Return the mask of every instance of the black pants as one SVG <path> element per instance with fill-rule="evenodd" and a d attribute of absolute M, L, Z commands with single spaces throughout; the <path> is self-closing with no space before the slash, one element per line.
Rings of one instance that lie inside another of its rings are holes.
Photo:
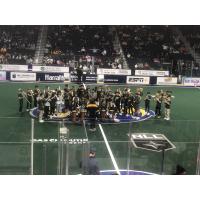
<path fill-rule="evenodd" d="M 128 113 L 133 115 L 134 114 L 133 107 L 134 106 L 128 106 Z"/>
<path fill-rule="evenodd" d="M 124 106 L 124 114 L 128 114 L 127 113 L 128 106 Z"/>
<path fill-rule="evenodd" d="M 34 100 L 34 107 L 37 107 L 37 97 L 35 95 Z"/>
<path fill-rule="evenodd" d="M 23 106 L 23 99 L 20 99 L 19 102 L 19 112 L 22 112 Z"/>
<path fill-rule="evenodd" d="M 120 104 L 116 104 L 116 110 L 115 108 L 116 112 L 120 112 L 119 113 L 121 112 L 121 108 Z"/>
<path fill-rule="evenodd" d="M 149 112 L 150 110 L 150 103 L 145 103 L 145 112 Z"/>
<path fill-rule="evenodd" d="M 155 111 L 155 115 L 160 116 L 161 116 L 161 106 L 158 106 L 157 104 Z"/>
<path fill-rule="evenodd" d="M 51 115 L 55 114 L 55 110 L 56 106 L 55 105 L 51 105 L 50 108 L 50 113 Z"/>
<path fill-rule="evenodd" d="M 49 114 L 49 106 L 45 106 L 44 109 L 44 119 L 47 119 Z"/>

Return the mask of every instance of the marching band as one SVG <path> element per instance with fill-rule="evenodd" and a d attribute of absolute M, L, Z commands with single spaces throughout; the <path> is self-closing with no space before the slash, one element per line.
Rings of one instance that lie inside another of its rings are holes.
<path fill-rule="evenodd" d="M 118 88 L 113 92 L 110 87 L 106 86 L 100 86 L 91 88 L 82 84 L 76 89 L 73 85 L 70 89 L 66 84 L 63 90 L 59 87 L 54 90 L 48 86 L 42 91 L 40 90 L 38 85 L 36 85 L 34 91 L 29 88 L 26 92 L 21 89 L 18 90 L 19 112 L 22 112 L 23 104 L 23 100 L 24 98 L 27 104 L 27 112 L 34 107 L 38 107 L 39 115 L 39 121 L 47 120 L 50 118 L 58 116 L 61 113 L 67 113 L 67 116 L 72 116 L 72 121 L 76 122 L 78 117 L 82 121 L 85 117 L 90 115 L 91 106 L 88 105 L 92 102 L 96 105 L 95 107 L 97 114 L 96 116 L 103 120 L 107 118 L 111 118 L 115 119 L 116 114 L 125 115 L 141 116 L 140 108 L 140 104 L 142 100 L 143 96 L 143 88 L 136 88 L 136 92 L 132 92 L 130 88 L 126 87 L 122 90 Z M 159 90 L 155 95 L 151 95 L 149 91 L 144 98 L 145 108 L 145 114 L 149 115 L 150 109 L 150 103 L 153 99 L 155 102 L 155 114 L 157 118 L 161 118 L 161 111 L 162 105 L 164 102 L 165 112 L 165 118 L 163 119 L 170 120 L 170 115 L 171 99 L 174 97 L 171 95 L 171 91 L 167 91 Z"/>

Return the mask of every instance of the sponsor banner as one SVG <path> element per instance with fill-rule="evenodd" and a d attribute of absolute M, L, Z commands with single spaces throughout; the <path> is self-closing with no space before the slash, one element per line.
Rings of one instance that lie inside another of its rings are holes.
<path fill-rule="evenodd" d="M 177 77 L 157 77 L 157 85 L 176 85 L 177 83 Z"/>
<path fill-rule="evenodd" d="M 112 69 L 98 68 L 97 70 L 97 74 L 100 75 L 131 75 L 131 70 L 121 69 Z"/>
<path fill-rule="evenodd" d="M 148 85 L 150 81 L 150 77 L 145 77 L 131 76 L 127 76 L 127 82 L 125 83 L 130 84 L 137 84 Z"/>
<path fill-rule="evenodd" d="M 52 66 L 32 66 L 32 71 L 35 72 L 45 72 L 60 73 L 69 73 L 69 67 Z"/>
<path fill-rule="evenodd" d="M 6 72 L 4 71 L 0 71 L 0 81 L 5 81 L 6 79 Z"/>
<path fill-rule="evenodd" d="M 68 73 L 64 73 L 64 79 L 65 77 L 64 82 L 70 82 L 70 74 Z"/>
<path fill-rule="evenodd" d="M 15 72 L 11 72 L 10 76 L 10 80 L 13 81 L 36 81 L 36 73 L 29 73 Z"/>
<path fill-rule="evenodd" d="M 103 84 L 104 82 L 104 75 L 97 75 L 97 83 L 99 84 Z"/>
<path fill-rule="evenodd" d="M 88 75 L 83 74 L 82 79 L 83 82 L 94 83 L 98 82 L 97 81 L 97 75 L 95 74 L 86 74 Z M 71 82 L 77 82 L 78 80 L 78 78 L 76 74 L 71 74 L 70 78 L 71 80 Z"/>
<path fill-rule="evenodd" d="M 135 70 L 135 75 L 138 76 L 169 76 L 169 71 L 163 71 L 149 70 Z"/>
<path fill-rule="evenodd" d="M 182 80 L 183 85 L 186 86 L 200 86 L 200 78 L 196 78 L 184 77 Z"/>
<path fill-rule="evenodd" d="M 104 83 L 126 83 L 126 76 L 120 75 L 104 75 Z"/>
<path fill-rule="evenodd" d="M 37 73 L 37 81 L 41 81 L 54 82 L 65 82 L 63 81 L 69 82 L 69 73 Z"/>
<path fill-rule="evenodd" d="M 28 71 L 28 66 L 26 65 L 0 65 L 0 71 Z"/>

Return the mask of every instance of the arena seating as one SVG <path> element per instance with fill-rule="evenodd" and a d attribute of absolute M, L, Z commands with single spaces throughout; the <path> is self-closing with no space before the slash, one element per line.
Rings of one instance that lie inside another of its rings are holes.
<path fill-rule="evenodd" d="M 72 63 L 76 62 L 84 67 L 89 70 L 92 63 L 100 67 L 111 68 L 115 68 L 120 67 L 119 64 L 122 64 L 118 56 L 113 48 L 113 40 L 112 33 L 110 33 L 108 26 L 49 26 L 48 28 L 47 45 L 46 43 L 47 52 L 44 58 L 44 63 L 47 65 L 69 65 Z"/>
<path fill-rule="evenodd" d="M 179 28 L 182 32 L 184 36 L 185 36 L 187 40 L 190 44 L 191 47 L 198 53 L 200 53 L 200 26 L 179 26 Z"/>
<path fill-rule="evenodd" d="M 7 63 L 12 64 L 28 64 L 32 62 L 33 60 L 34 55 L 36 47 L 37 40 L 38 38 L 39 26 L 23 26 L 19 25 L 21 26 L 1 26 L 0 29 L 0 63 L 3 64 Z"/>
<path fill-rule="evenodd" d="M 63 26 L 56 25 L 52 26 L 48 26 L 47 37 L 45 44 L 45 52 L 42 64 L 45 65 L 70 66 L 70 71 L 74 71 L 75 67 L 80 66 L 83 68 L 86 73 L 95 73 L 96 67 L 105 68 L 123 68 L 124 61 L 121 52 L 116 52 L 115 44 L 114 41 L 116 32 L 121 46 L 129 67 L 134 71 L 136 69 L 151 69 L 160 70 L 172 68 L 171 72 L 176 75 L 180 74 L 189 76 L 191 71 L 191 62 L 193 58 L 186 47 L 184 45 L 179 36 L 172 31 L 172 26 L 115 26 L 115 30 L 110 26 L 96 26 L 92 25 L 86 26 L 80 25 L 82 26 Z M 0 64 L 27 64 L 32 63 L 36 51 L 36 47 L 41 26 L 1 26 L 0 31 Z M 200 26 L 178 26 L 187 40 L 195 51 L 200 53 Z M 193 76 L 199 76 L 199 65 L 195 63 L 193 70 Z M 181 69 L 177 74 L 178 63 Z"/>
<path fill-rule="evenodd" d="M 172 60 L 191 60 L 192 58 L 188 52 L 184 45 L 178 37 L 174 34 L 169 26 L 117 26 L 118 33 L 122 46 L 124 52 L 127 58 L 129 65 L 129 67 L 133 68 L 148 69 L 158 69 L 156 70 L 164 69 L 162 63 L 172 63 Z"/>

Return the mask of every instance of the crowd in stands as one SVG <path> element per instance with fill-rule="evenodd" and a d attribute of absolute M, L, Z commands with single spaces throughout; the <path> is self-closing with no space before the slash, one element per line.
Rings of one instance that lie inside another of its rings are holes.
<path fill-rule="evenodd" d="M 3 64 L 28 64 L 33 62 L 33 59 L 35 51 L 38 35 L 39 26 L 0 26 L 0 63 Z"/>
<path fill-rule="evenodd" d="M 179 28 L 183 34 L 186 38 L 193 50 L 195 50 L 195 52 L 200 53 L 200 26 L 179 26 Z"/>
<path fill-rule="evenodd" d="M 127 58 L 130 67 L 134 68 L 145 69 L 154 69 L 163 70 L 163 62 L 166 63 L 166 62 L 171 63 L 173 59 L 192 59 L 184 45 L 181 41 L 179 37 L 174 34 L 169 26 L 118 26 L 118 35 L 120 39 L 123 50 Z"/>
<path fill-rule="evenodd" d="M 81 67 L 86 71 L 93 73 L 96 69 L 91 69 L 95 66 L 107 68 L 122 68 L 121 56 L 114 50 L 113 45 L 113 36 L 111 31 L 110 31 L 108 26 L 48 26 L 48 33 L 46 47 L 46 53 L 44 59 L 44 64 L 49 65 L 69 65 L 72 69 L 76 66 L 75 63 Z"/>
<path fill-rule="evenodd" d="M 97 68 L 106 68 L 119 69 L 124 68 L 124 62 L 123 55 L 124 55 L 129 66 L 133 71 L 136 69 L 141 69 L 170 70 L 171 73 L 175 75 L 183 74 L 191 74 L 191 68 L 193 68 L 193 74 L 199 75 L 200 66 L 195 63 L 191 64 L 192 57 L 178 35 L 172 31 L 173 26 L 115 26 L 114 30 L 111 26 L 106 26 L 102 25 L 98 26 L 91 25 L 91 26 L 76 25 L 66 26 L 52 25 L 54 26 L 48 26 L 47 33 L 47 37 L 45 45 L 45 49 L 42 65 L 69 66 L 71 72 L 75 72 L 77 67 L 83 68 L 84 73 L 95 73 Z M 0 26 L 0 64 L 32 64 L 36 50 L 37 42 L 41 26 Z M 189 42 L 191 46 L 196 52 L 200 53 L 200 26 L 178 26 L 178 27 Z M 115 40 L 116 34 L 119 39 L 120 44 L 122 48 L 121 51 L 116 51 Z M 182 64 L 178 64 L 180 60 Z"/>

